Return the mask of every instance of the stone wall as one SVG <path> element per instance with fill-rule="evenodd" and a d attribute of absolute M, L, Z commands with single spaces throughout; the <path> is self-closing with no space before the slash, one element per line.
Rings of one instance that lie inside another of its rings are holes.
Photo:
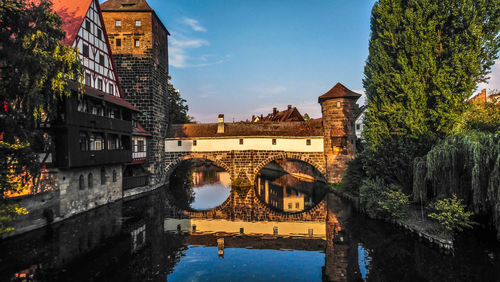
<path fill-rule="evenodd" d="M 104 11 L 103 16 L 110 42 L 116 67 L 125 99 L 141 111 L 137 118 L 140 123 L 152 136 L 148 141 L 148 163 L 144 166 L 151 174 L 150 183 L 154 185 L 164 181 L 165 162 L 163 141 L 165 137 L 168 123 L 168 32 L 152 11 L 142 12 L 123 11 L 119 12 L 108 12 Z M 117 27 L 114 22 L 121 19 L 121 26 Z M 121 39 L 121 46 L 116 46 L 116 39 Z M 136 20 L 141 20 L 141 26 L 136 26 Z M 135 46 L 134 40 L 139 40 L 139 46 Z"/>
<path fill-rule="evenodd" d="M 307 163 L 311 165 L 324 175 L 326 175 L 325 164 L 325 159 L 322 152 L 313 152 L 309 153 L 274 151 L 267 151 L 250 150 L 246 151 L 230 151 L 208 152 L 166 152 L 166 173 L 168 177 L 176 167 L 183 161 L 190 159 L 206 159 L 212 161 L 218 166 L 226 170 L 231 176 L 231 180 L 240 179 L 247 180 L 252 184 L 254 183 L 256 176 L 262 168 L 271 162 L 276 160 L 287 159 L 299 160 Z"/>
<path fill-rule="evenodd" d="M 57 184 L 60 194 L 60 214 L 62 218 L 66 218 L 76 214 L 84 212 L 102 205 L 110 203 L 122 198 L 122 165 L 109 165 L 104 167 L 105 171 L 104 181 L 101 185 L 101 167 L 94 167 L 76 168 L 69 170 L 60 170 L 57 174 Z M 83 176 L 84 184 L 80 190 L 80 176 Z M 92 174 L 92 188 L 89 187 L 89 175 Z M 113 180 L 113 171 L 116 172 L 116 178 Z"/>

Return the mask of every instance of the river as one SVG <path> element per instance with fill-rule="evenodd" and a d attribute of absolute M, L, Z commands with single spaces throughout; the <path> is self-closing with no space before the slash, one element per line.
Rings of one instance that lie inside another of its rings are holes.
<path fill-rule="evenodd" d="M 444 254 L 389 224 L 369 219 L 358 213 L 347 203 L 329 193 L 323 183 L 277 171 L 265 170 L 258 176 L 255 187 L 240 188 L 232 187 L 228 173 L 209 165 L 183 166 L 175 172 L 168 186 L 136 199 L 119 202 L 92 210 L 51 226 L 8 239 L 0 242 L 0 281 L 316 281 L 325 280 L 350 281 L 500 281 L 500 248 L 493 235 L 477 231 L 464 233 L 456 239 L 454 254 Z"/>

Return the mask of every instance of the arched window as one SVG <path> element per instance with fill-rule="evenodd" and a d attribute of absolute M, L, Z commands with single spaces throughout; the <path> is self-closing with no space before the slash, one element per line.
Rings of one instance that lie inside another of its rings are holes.
<path fill-rule="evenodd" d="M 79 189 L 82 190 L 85 188 L 84 185 L 84 176 L 82 175 L 80 175 L 79 180 Z"/>
<path fill-rule="evenodd" d="M 117 180 L 117 175 L 116 170 L 113 170 L 112 176 L 113 182 L 116 182 Z"/>
<path fill-rule="evenodd" d="M 89 173 L 88 178 L 88 188 L 91 189 L 93 188 L 93 177 L 92 173 Z"/>
<path fill-rule="evenodd" d="M 105 173 L 106 173 L 104 166 L 103 168 L 102 166 L 100 174 L 101 181 L 101 185 L 104 185 L 106 181 L 106 177 Z"/>

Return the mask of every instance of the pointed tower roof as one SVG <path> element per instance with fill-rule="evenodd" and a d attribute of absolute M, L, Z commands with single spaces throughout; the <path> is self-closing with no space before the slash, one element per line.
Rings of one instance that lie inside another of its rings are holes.
<path fill-rule="evenodd" d="M 145 0 L 109 0 L 101 4 L 101 9 L 104 11 L 153 11 L 153 9 L 149 6 Z"/>
<path fill-rule="evenodd" d="M 326 100 L 330 99 L 339 98 L 352 98 L 357 100 L 362 95 L 360 94 L 352 91 L 343 85 L 339 82 L 336 85 L 327 92 L 322 95 L 318 98 L 318 102 L 321 103 Z"/>
<path fill-rule="evenodd" d="M 53 11 L 57 13 L 61 18 L 63 23 L 61 27 L 66 33 L 66 37 L 63 41 L 64 44 L 71 46 L 73 43 L 84 19 L 91 3 L 94 0 L 81 0 L 77 1 L 59 0 L 53 0 Z"/>

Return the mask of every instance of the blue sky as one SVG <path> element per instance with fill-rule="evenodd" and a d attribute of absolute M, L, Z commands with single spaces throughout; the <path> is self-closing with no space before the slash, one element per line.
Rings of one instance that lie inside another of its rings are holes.
<path fill-rule="evenodd" d="M 363 92 L 362 84 L 364 63 L 368 54 L 369 24 L 371 7 L 376 0 L 273 0 L 250 0 L 147 0 L 170 32 L 169 53 L 172 82 L 189 104 L 189 114 L 200 122 L 215 122 L 219 113 L 225 114 L 226 121 L 249 119 L 253 115 L 267 114 L 276 106 L 282 110 L 289 104 L 296 106 L 302 114 L 307 113 L 312 117 L 320 117 L 321 113 L 317 98 L 339 81 L 354 91 Z"/>

